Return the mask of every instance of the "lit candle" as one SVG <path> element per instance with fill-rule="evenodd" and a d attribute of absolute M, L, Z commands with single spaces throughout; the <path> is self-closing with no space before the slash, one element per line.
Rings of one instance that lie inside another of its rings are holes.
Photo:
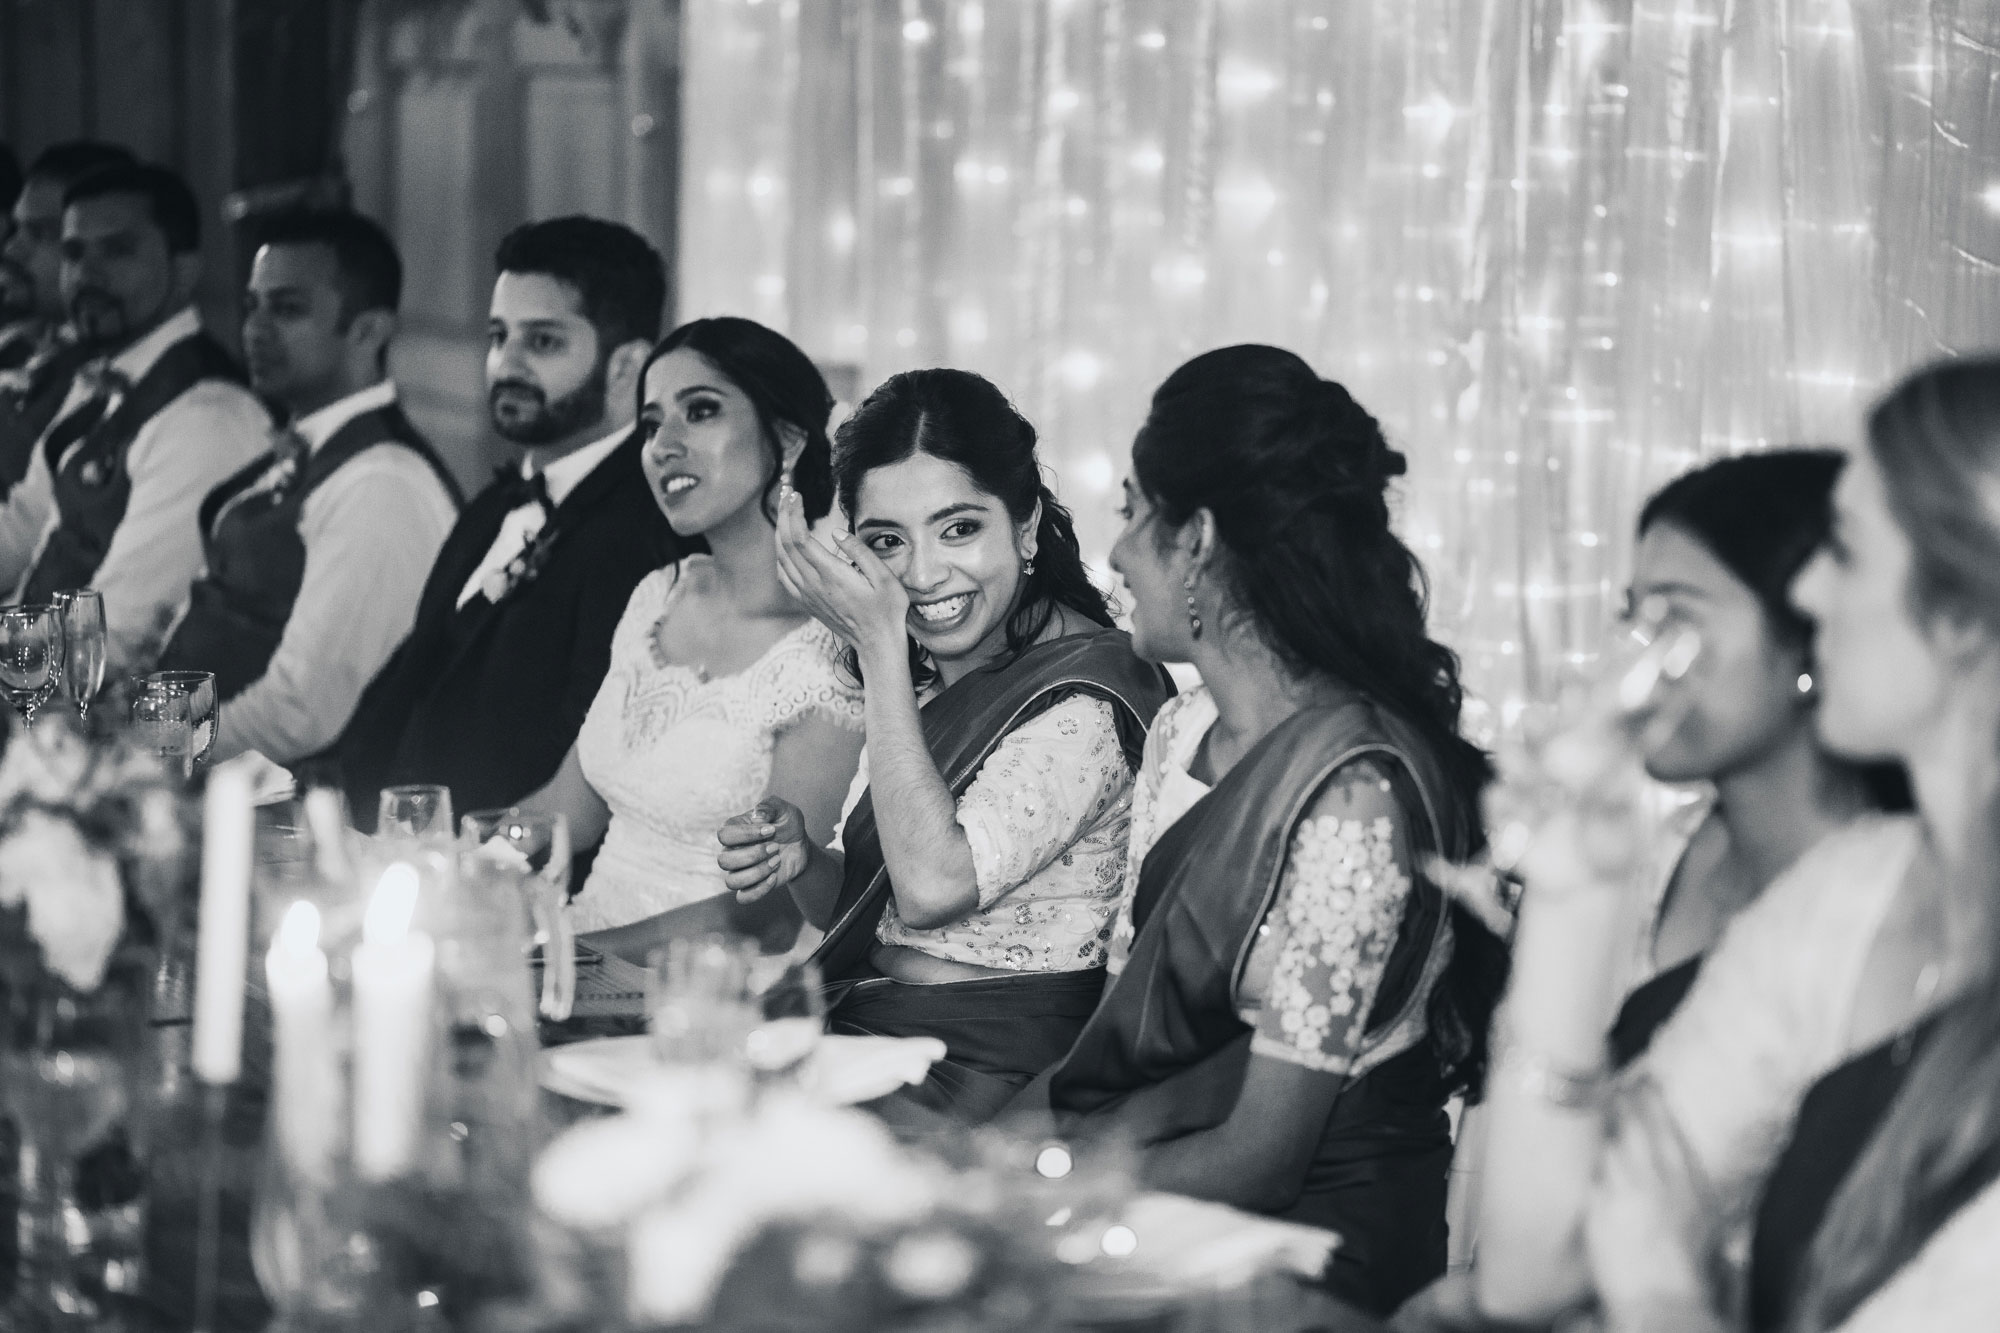
<path fill-rule="evenodd" d="M 423 1116 L 430 1029 L 434 950 L 429 936 L 410 930 L 421 883 L 416 868 L 405 861 L 389 865 L 375 888 L 363 920 L 363 940 L 352 957 L 355 1035 L 353 1149 L 356 1172 L 364 1180 L 387 1180 L 408 1171 L 415 1162 Z"/>
<path fill-rule="evenodd" d="M 230 1085 L 240 1076 L 244 996 L 248 955 L 249 902 L 254 821 L 249 770 L 235 763 L 219 766 L 210 775 L 204 798 L 202 875 L 197 940 L 197 965 L 192 1064 L 198 1078 L 211 1085 Z"/>
<path fill-rule="evenodd" d="M 319 946 L 320 917 L 316 907 L 302 900 L 289 907 L 265 960 L 274 1027 L 275 1064 L 274 1113 L 278 1144 L 287 1164 L 309 1179 L 326 1179 L 332 1158 L 336 1123 L 336 1071 L 331 1028 L 332 996 L 326 956 Z"/>

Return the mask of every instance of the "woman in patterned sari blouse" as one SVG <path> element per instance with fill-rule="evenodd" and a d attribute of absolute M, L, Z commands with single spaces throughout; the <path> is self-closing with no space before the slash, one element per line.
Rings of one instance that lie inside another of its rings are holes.
<path fill-rule="evenodd" d="M 1478 1074 L 1485 1021 L 1502 971 L 1500 944 L 1425 880 L 1426 856 L 1466 857 L 1481 844 L 1476 799 L 1489 770 L 1484 754 L 1458 737 L 1456 662 L 1425 630 L 1420 567 L 1390 529 L 1385 489 L 1405 463 L 1354 399 L 1287 351 L 1243 345 L 1198 356 L 1166 380 L 1135 443 L 1125 528 L 1111 560 L 1134 596 L 1134 647 L 1152 660 L 1193 662 L 1206 683 L 1160 710 L 1134 788 L 1132 853 L 1111 945 L 1112 983 L 1073 1049 L 1048 1082 L 1048 1104 L 1066 1133 L 1136 1141 L 1145 1183 L 1331 1228 L 1343 1236 L 1329 1280 L 1340 1295 L 1381 1313 L 1444 1268 L 1446 1176 L 1452 1149 L 1444 1103 Z"/>

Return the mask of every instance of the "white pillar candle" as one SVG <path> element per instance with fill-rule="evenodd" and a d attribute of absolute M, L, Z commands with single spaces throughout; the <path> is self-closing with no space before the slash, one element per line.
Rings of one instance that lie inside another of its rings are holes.
<path fill-rule="evenodd" d="M 217 767 L 210 775 L 204 798 L 202 877 L 197 938 L 197 964 L 192 1061 L 197 1077 L 213 1086 L 235 1082 L 241 1070 L 244 993 L 248 948 L 249 903 L 254 821 L 250 776 L 243 766 L 233 763 Z"/>
<path fill-rule="evenodd" d="M 429 936 L 410 930 L 420 888 L 418 870 L 407 862 L 396 862 L 385 870 L 372 895 L 363 921 L 363 941 L 353 952 L 354 1072 L 354 1116 L 353 1149 L 356 1171 L 363 1180 L 387 1180 L 407 1172 L 415 1165 L 423 1117 L 430 1041 L 434 949 Z"/>
<path fill-rule="evenodd" d="M 274 1029 L 275 1065 L 273 1101 L 276 1137 L 283 1158 L 294 1171 L 311 1180 L 324 1180 L 329 1176 L 337 1124 L 337 1076 L 332 1026 L 333 1000 L 326 955 L 319 947 L 320 914 L 310 902 L 298 901 L 289 907 L 265 960 Z"/>

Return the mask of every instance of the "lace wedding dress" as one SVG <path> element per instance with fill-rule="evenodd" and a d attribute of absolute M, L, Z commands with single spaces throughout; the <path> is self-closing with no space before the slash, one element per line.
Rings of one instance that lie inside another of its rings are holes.
<path fill-rule="evenodd" d="M 614 635 L 609 670 L 578 736 L 578 753 L 584 774 L 611 809 L 611 821 L 593 869 L 573 904 L 575 927 L 582 932 L 620 926 L 725 891 L 715 830 L 727 819 L 753 806 L 769 792 L 775 741 L 788 727 L 815 715 L 856 731 L 862 728 L 862 697 L 838 670 L 839 640 L 813 619 L 780 637 L 754 664 L 735 674 L 712 678 L 699 668 L 659 660 L 652 634 L 682 585 L 678 567 L 668 566 L 638 583 Z"/>

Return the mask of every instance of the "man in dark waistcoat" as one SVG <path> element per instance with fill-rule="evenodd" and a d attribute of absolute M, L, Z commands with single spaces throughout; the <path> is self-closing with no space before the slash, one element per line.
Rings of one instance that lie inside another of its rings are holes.
<path fill-rule="evenodd" d="M 458 485 L 398 406 L 396 385 L 387 375 L 387 349 L 396 327 L 403 269 L 394 244 L 376 222 L 347 211 L 285 217 L 265 227 L 246 290 L 243 342 L 252 385 L 290 420 L 265 454 L 209 493 L 198 514 L 206 564 L 160 659 L 160 668 L 212 670 L 223 703 L 214 759 L 254 750 L 285 764 L 316 753 L 338 737 L 366 686 L 410 629 L 425 578 L 458 514 Z"/>
<path fill-rule="evenodd" d="M 663 261 L 643 239 L 621 225 L 569 216 L 518 228 L 501 242 L 489 318 L 487 377 L 492 422 L 498 434 L 524 447 L 525 458 L 469 503 L 431 570 L 410 636 L 369 687 L 335 751 L 357 823 L 372 828 L 379 788 L 394 782 L 444 783 L 460 812 L 518 802 L 547 784 L 561 767 L 608 667 L 613 631 L 638 580 L 689 549 L 667 525 L 642 478 L 635 418 L 639 371 L 661 326 L 665 287 Z"/>
<path fill-rule="evenodd" d="M 208 492 L 268 448 L 269 418 L 220 344 L 203 332 L 191 302 L 200 273 L 198 206 L 184 181 L 163 167 L 138 165 L 101 167 L 64 191 L 60 283 L 74 336 L 93 358 L 78 371 L 62 406 L 34 449 L 25 477 L 0 506 L 0 586 L 14 588 L 14 600 L 46 601 L 58 590 L 90 586 L 102 594 L 111 676 L 141 668 L 156 654 L 160 636 L 202 564 L 196 512 Z"/>
<path fill-rule="evenodd" d="M 91 354 L 70 336 L 59 279 L 63 193 L 84 175 L 105 166 L 129 164 L 133 159 L 123 147 L 91 141 L 73 141 L 49 146 L 30 163 L 17 196 L 10 202 L 12 225 L 0 250 L 0 500 L 25 476 L 34 447 L 68 394 L 71 378 Z"/>

